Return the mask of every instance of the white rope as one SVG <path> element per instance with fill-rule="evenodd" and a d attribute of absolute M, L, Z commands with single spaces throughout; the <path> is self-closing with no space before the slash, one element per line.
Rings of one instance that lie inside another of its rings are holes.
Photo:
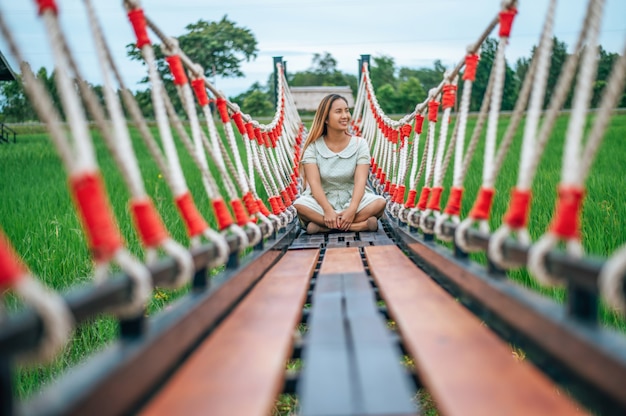
<path fill-rule="evenodd" d="M 520 99 L 525 102 L 522 98 L 527 96 L 527 90 L 531 89 L 531 79 L 532 81 L 532 91 L 530 91 L 530 102 L 527 113 L 523 138 L 517 191 L 530 192 L 531 180 L 528 176 L 532 159 L 541 155 L 535 154 L 536 142 L 536 135 L 544 99 L 546 85 L 549 73 L 553 26 L 556 8 L 556 0 L 551 0 L 547 11 L 540 42 L 533 59 L 520 94 Z M 502 248 L 505 241 L 514 231 L 520 244 L 528 245 L 531 241 L 530 235 L 526 227 L 514 228 L 504 222 L 494 233 L 489 241 L 487 253 L 491 261 L 500 268 L 505 269 L 521 266 L 523 264 L 505 259 Z M 522 107 L 519 112 L 513 111 L 521 120 Z"/>
<path fill-rule="evenodd" d="M 613 253 L 611 257 L 604 264 L 600 272 L 598 281 L 601 293 L 610 306 L 620 312 L 626 313 L 626 300 L 624 296 L 624 286 L 625 282 L 624 277 L 626 274 L 626 246 L 624 246 Z"/>
<path fill-rule="evenodd" d="M 604 0 L 589 0 L 593 2 L 588 10 L 590 15 L 586 22 L 588 26 L 587 33 L 587 43 L 583 53 L 569 122 L 566 137 L 562 170 L 561 186 L 581 189 L 584 185 L 581 179 L 581 175 L 576 171 L 580 168 L 582 157 L 580 152 L 584 125 L 589 104 L 597 68 L 597 52 L 599 32 L 602 15 Z M 549 251 L 553 249 L 561 239 L 554 231 L 550 230 L 545 234 L 530 248 L 528 258 L 528 269 L 541 284 L 548 286 L 562 284 L 561 279 L 549 273 L 545 266 L 545 258 Z M 584 253 L 579 238 L 567 238 L 566 243 L 566 252 L 574 257 L 581 257 Z"/>

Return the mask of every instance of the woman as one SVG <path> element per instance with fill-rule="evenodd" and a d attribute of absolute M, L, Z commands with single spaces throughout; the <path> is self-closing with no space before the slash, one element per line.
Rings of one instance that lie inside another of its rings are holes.
<path fill-rule="evenodd" d="M 308 136 L 303 147 L 303 156 L 300 163 L 303 182 L 306 188 L 303 193 L 294 203 L 301 222 L 306 225 L 307 233 L 327 232 L 334 229 L 344 231 L 375 231 L 378 227 L 378 218 L 383 214 L 386 203 L 384 198 L 375 194 L 367 185 L 370 159 L 369 147 L 363 138 L 351 135 L 348 131 L 351 117 L 347 101 L 343 96 L 331 94 L 322 99 L 316 113 Z"/>

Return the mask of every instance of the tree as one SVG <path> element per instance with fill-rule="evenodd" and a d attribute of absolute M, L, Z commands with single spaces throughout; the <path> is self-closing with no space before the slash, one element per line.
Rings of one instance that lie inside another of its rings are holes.
<path fill-rule="evenodd" d="M 238 26 L 225 15 L 219 22 L 199 20 L 195 23 L 185 26 L 187 32 L 177 38 L 182 51 L 194 62 L 203 66 L 205 76 L 219 75 L 225 77 L 244 77 L 240 67 L 242 61 L 249 61 L 257 57 L 257 40 L 249 29 Z M 168 81 L 172 80 L 168 65 L 165 61 L 163 51 L 159 45 L 153 45 L 155 52 L 157 68 L 162 78 Z M 164 82 L 165 86 L 169 96 L 171 97 L 178 112 L 185 114 L 172 82 Z M 143 59 L 135 44 L 130 44 L 126 47 L 129 58 L 143 63 Z M 145 77 L 139 82 L 148 84 L 149 78 Z M 148 98 L 144 91 L 140 98 Z M 144 114 L 149 113 L 141 104 Z M 143 100 L 142 103 L 146 104 L 150 100 Z"/>
<path fill-rule="evenodd" d="M 336 68 L 337 62 L 330 53 L 326 52 L 322 54 L 314 53 L 311 67 L 305 71 L 297 72 L 293 74 L 288 74 L 288 82 L 290 86 L 350 86 L 352 91 L 356 96 L 357 90 L 357 85 L 358 81 L 356 75 L 347 74 L 340 71 Z M 272 76 L 268 83 L 271 85 Z"/>
<path fill-rule="evenodd" d="M 2 105 L 0 109 L 5 121 L 10 122 L 20 122 L 30 120 L 34 120 L 38 118 L 30 101 L 23 88 L 21 77 L 18 76 L 18 80 L 0 83 L 0 96 L 2 96 Z M 50 96 L 54 106 L 62 117 L 64 114 L 54 79 L 55 70 L 49 75 L 45 67 L 42 67 L 37 71 L 36 76 L 43 84 Z"/>
<path fill-rule="evenodd" d="M 481 48 L 480 59 L 477 67 L 475 83 L 473 83 L 470 104 L 470 111 L 478 111 L 483 100 L 492 68 L 494 63 L 498 45 L 498 41 L 492 38 L 487 38 Z M 503 110 L 512 110 L 516 102 L 519 90 L 519 83 L 516 78 L 516 74 L 505 61 L 505 80 L 503 90 L 501 108 Z"/>
<path fill-rule="evenodd" d="M 426 99 L 427 93 L 418 78 L 410 77 L 409 79 L 401 83 L 398 89 L 397 98 L 397 111 L 401 113 L 411 113 L 415 108 L 417 104 L 422 102 Z"/>
<path fill-rule="evenodd" d="M 246 91 L 231 99 L 231 100 L 239 105 L 242 112 L 255 116 L 260 116 L 273 115 L 274 107 L 270 98 L 270 94 L 267 87 L 263 87 L 260 83 L 256 82 Z"/>
<path fill-rule="evenodd" d="M 373 57 L 373 63 L 370 68 L 371 79 L 373 87 L 376 90 L 384 85 L 388 85 L 395 89 L 396 83 L 397 85 L 395 62 L 393 58 L 388 56 L 383 55 L 378 57 Z"/>

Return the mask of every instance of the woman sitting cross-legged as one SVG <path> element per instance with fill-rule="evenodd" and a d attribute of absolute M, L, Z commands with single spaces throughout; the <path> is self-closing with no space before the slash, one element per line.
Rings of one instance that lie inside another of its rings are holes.
<path fill-rule="evenodd" d="M 333 230 L 350 231 L 375 231 L 378 227 L 378 220 L 384 211 L 387 202 L 383 197 L 375 194 L 367 184 L 370 162 L 370 151 L 367 143 L 363 138 L 351 135 L 348 131 L 351 117 L 347 101 L 343 96 L 331 94 L 322 99 L 316 113 L 308 136 L 304 144 L 301 162 L 301 173 L 305 189 L 302 194 L 294 203 L 301 222 L 306 225 L 307 233 L 311 234 Z"/>

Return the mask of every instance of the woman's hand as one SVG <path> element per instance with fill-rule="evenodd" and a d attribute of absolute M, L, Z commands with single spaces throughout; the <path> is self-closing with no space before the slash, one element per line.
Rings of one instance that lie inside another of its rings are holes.
<path fill-rule="evenodd" d="M 339 227 L 338 218 L 339 220 L 339 215 L 334 209 L 330 209 L 332 210 L 324 211 L 324 214 L 323 219 L 326 227 L 330 229 L 338 229 Z"/>
<path fill-rule="evenodd" d="M 347 231 L 353 222 L 356 215 L 355 211 L 349 208 L 339 213 L 338 214 L 338 227 L 340 230 Z"/>

